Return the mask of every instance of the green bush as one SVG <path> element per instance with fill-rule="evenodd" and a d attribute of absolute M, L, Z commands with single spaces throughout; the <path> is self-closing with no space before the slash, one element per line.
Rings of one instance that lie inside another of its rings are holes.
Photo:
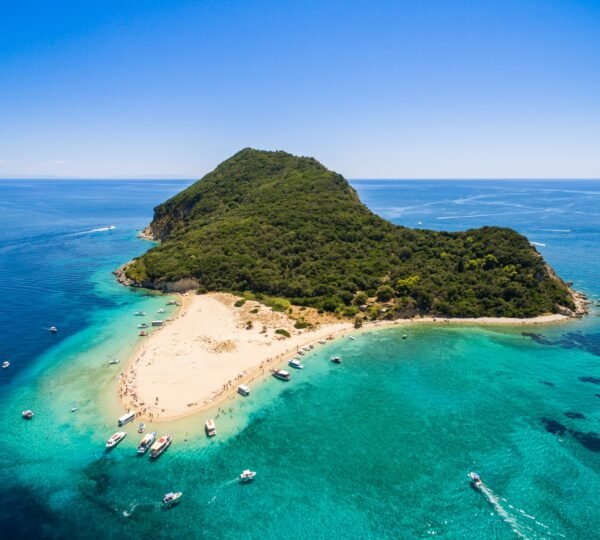
<path fill-rule="evenodd" d="M 286 330 L 281 328 L 275 330 L 275 334 L 281 335 L 285 337 L 291 337 L 290 333 Z"/>

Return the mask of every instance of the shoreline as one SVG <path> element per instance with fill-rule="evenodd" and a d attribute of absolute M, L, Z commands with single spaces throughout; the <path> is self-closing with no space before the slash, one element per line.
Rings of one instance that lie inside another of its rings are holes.
<path fill-rule="evenodd" d="M 118 381 L 118 397 L 125 410 L 135 410 L 138 420 L 158 423 L 169 422 L 192 416 L 216 407 L 235 395 L 240 384 L 248 384 L 265 375 L 275 366 L 296 355 L 298 350 L 310 344 L 319 347 L 318 341 L 330 341 L 346 334 L 355 335 L 365 331 L 381 329 L 402 325 L 423 324 L 484 326 L 526 326 L 562 323 L 573 320 L 574 315 L 558 314 L 543 315 L 533 318 L 514 318 L 492 317 L 470 318 L 416 317 L 409 319 L 367 321 L 361 328 L 356 329 L 351 322 L 329 322 L 310 329 L 298 330 L 294 328 L 295 321 L 283 313 L 275 312 L 256 301 L 247 301 L 241 308 L 234 305 L 240 298 L 227 293 L 209 293 L 201 296 L 189 293 L 179 296 L 183 303 L 166 324 L 153 332 L 134 348 Z M 284 337 L 275 333 L 277 329 L 287 330 L 291 337 Z M 585 302 L 585 296 L 580 294 L 580 302 Z"/>

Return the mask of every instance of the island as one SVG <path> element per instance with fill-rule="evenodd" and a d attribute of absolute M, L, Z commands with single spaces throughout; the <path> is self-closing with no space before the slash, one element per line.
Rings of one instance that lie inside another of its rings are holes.
<path fill-rule="evenodd" d="M 125 406 L 152 420 L 170 420 L 201 410 L 230 398 L 240 383 L 249 383 L 300 350 L 364 326 L 394 324 L 403 319 L 435 322 L 528 323 L 562 320 L 585 313 L 586 300 L 560 279 L 526 237 L 509 228 L 485 227 L 456 233 L 400 227 L 370 212 L 346 180 L 311 157 L 297 157 L 282 151 L 263 151 L 247 148 L 232 156 L 200 180 L 154 209 L 154 218 L 142 235 L 159 243 L 115 272 L 120 282 L 126 285 L 182 294 L 183 304 L 175 319 L 150 337 L 137 350 L 121 378 L 120 395 Z"/>

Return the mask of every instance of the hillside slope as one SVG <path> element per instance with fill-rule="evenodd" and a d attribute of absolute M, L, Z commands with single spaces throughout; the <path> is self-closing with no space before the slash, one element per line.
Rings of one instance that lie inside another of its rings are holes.
<path fill-rule="evenodd" d="M 454 233 L 410 229 L 397 226 L 375 215 L 361 203 L 355 191 L 341 175 L 328 170 L 314 159 L 277 152 L 243 149 L 202 179 L 156 208 L 148 232 L 161 243 L 127 266 L 124 273 L 129 284 L 167 290 L 198 287 L 202 290 L 243 291 L 286 298 L 294 303 L 353 315 L 368 297 L 377 297 L 380 303 L 386 303 L 386 316 L 402 316 L 427 313 L 451 316 L 532 316 L 574 307 L 569 288 L 555 276 L 525 237 L 510 229 L 489 227 Z"/>

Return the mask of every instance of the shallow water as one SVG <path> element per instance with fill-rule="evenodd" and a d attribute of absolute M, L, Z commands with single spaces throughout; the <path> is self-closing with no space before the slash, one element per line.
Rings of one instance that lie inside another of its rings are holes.
<path fill-rule="evenodd" d="M 600 319 L 594 316 L 567 325 L 527 328 L 434 327 L 409 323 L 333 342 L 315 350 L 288 384 L 270 379 L 254 385 L 251 397 L 234 399 L 215 412 L 219 435 L 209 442 L 202 434 L 203 416 L 150 428 L 175 434 L 173 446 L 156 462 L 135 455 L 137 425 L 126 426 L 127 438 L 109 454 L 102 448 L 121 412 L 114 392 L 120 366 L 108 366 L 109 357 L 125 358 L 137 341 L 137 309 L 152 314 L 165 304 L 165 298 L 124 289 L 115 283 L 109 271 L 148 247 L 134 235 L 150 219 L 152 206 L 181 189 L 184 183 L 124 182 L 92 182 L 0 183 L 0 207 L 12 209 L 0 215 L 1 352 L 13 365 L 0 373 L 3 444 L 0 448 L 0 523 L 8 538 L 143 538 L 427 538 L 594 538 L 599 525 L 596 496 L 600 491 L 600 406 Z M 354 182 L 365 203 L 382 215 L 405 225 L 454 230 L 488 223 L 511 225 L 546 247 L 537 247 L 561 275 L 597 299 L 600 262 L 594 253 L 600 239 L 600 185 L 593 183 L 568 183 L 378 182 Z M 180 505 L 166 512 L 160 506 L 161 495 L 173 489 L 185 492 Z M 470 488 L 467 473 L 478 470 L 487 486 L 485 493 Z M 255 483 L 241 486 L 235 478 L 246 467 L 259 472 Z M 516 199 L 519 213 L 476 217 L 499 206 L 506 213 Z M 19 416 L 22 409 L 33 408 L 37 415 L 28 423 Z M 328 362 L 333 353 L 344 357 L 341 366 Z M 59 334 L 53 337 L 44 328 L 59 325 Z M 115 224 L 115 230 L 85 232 Z"/>

